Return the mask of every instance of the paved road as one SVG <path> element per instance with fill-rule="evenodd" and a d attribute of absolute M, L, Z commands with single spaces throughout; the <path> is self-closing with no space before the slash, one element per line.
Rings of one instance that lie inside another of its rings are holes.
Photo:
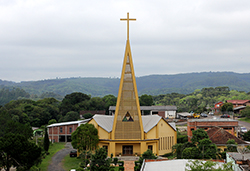
<path fill-rule="evenodd" d="M 69 155 L 70 151 L 74 149 L 73 148 L 71 144 L 72 143 L 67 142 L 69 143 L 66 143 L 65 148 L 57 152 L 52 158 L 52 163 L 49 165 L 48 170 L 49 171 L 65 171 L 62 166 L 62 163 L 61 163 L 63 159 L 66 155 Z"/>

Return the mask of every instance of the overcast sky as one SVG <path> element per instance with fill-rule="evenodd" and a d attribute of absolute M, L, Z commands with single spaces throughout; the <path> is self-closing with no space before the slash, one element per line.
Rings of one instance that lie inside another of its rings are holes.
<path fill-rule="evenodd" d="M 127 0 L 15 0 L 0 0 L 0 79 L 18 82 L 23 81 L 76 77 L 120 77 L 126 41 L 126 22 L 119 19 L 126 18 L 128 11 L 131 18 L 138 19 L 130 22 L 130 40 L 136 77 L 155 74 L 176 74 L 180 73 L 230 71 L 241 73 L 249 73 L 250 65 L 250 0 L 244 0 Z"/>

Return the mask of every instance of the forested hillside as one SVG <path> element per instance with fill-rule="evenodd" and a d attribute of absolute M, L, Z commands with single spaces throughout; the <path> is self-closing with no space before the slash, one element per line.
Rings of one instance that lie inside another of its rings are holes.
<path fill-rule="evenodd" d="M 202 73 L 193 73 L 170 75 L 153 75 L 138 77 L 136 78 L 138 90 L 139 95 L 145 94 L 154 95 L 167 94 L 172 93 L 187 94 L 191 93 L 197 89 L 212 87 L 217 87 L 226 86 L 230 88 L 230 90 L 235 90 L 249 92 L 250 90 L 250 73 L 244 74 L 235 73 L 231 72 L 204 72 Z M 58 95 L 62 97 L 73 92 L 81 92 L 90 95 L 94 97 L 103 97 L 106 95 L 111 94 L 117 96 L 119 87 L 120 79 L 116 78 L 94 78 L 72 78 L 58 79 L 35 81 L 29 81 L 17 83 L 8 81 L 4 81 L 0 80 L 0 88 L 2 87 L 9 88 L 16 87 L 20 88 L 24 90 L 32 96 L 40 96 L 45 93 L 51 92 Z"/>

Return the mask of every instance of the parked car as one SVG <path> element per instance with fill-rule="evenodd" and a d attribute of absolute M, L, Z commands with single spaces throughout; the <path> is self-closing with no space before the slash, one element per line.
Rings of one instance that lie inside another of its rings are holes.
<path fill-rule="evenodd" d="M 240 130 L 241 133 L 246 133 L 247 131 L 248 130 L 244 127 L 241 127 Z"/>
<path fill-rule="evenodd" d="M 213 112 L 209 112 L 209 115 L 214 115 L 214 113 Z"/>
<path fill-rule="evenodd" d="M 226 114 L 224 114 L 219 117 L 223 118 L 230 118 L 230 115 Z"/>
<path fill-rule="evenodd" d="M 199 114 L 203 117 L 207 117 L 207 114 L 203 113 Z"/>
<path fill-rule="evenodd" d="M 75 150 L 70 151 L 70 155 L 69 153 L 70 157 L 77 157 L 77 151 Z"/>

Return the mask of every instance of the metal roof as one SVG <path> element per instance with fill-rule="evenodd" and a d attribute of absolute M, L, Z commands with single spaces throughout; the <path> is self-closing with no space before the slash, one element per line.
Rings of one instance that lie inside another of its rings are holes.
<path fill-rule="evenodd" d="M 189 167 L 186 167 L 187 162 L 188 163 L 192 163 L 190 162 L 195 160 L 191 159 L 178 159 L 176 160 L 170 160 L 158 161 L 146 162 L 144 161 L 142 166 L 141 171 L 153 171 L 157 170 L 164 171 L 170 170 L 175 171 L 185 171 L 185 168 L 190 169 Z M 214 162 L 216 163 L 215 168 L 218 168 L 222 166 L 223 164 L 224 163 Z M 202 162 L 204 163 L 207 162 L 203 160 Z"/>
<path fill-rule="evenodd" d="M 160 111 L 168 111 L 177 110 L 177 107 L 176 106 L 168 105 L 166 106 L 140 106 L 140 110 L 148 110 L 155 111 L 153 110 Z M 109 110 L 115 110 L 116 108 L 116 106 L 111 106 L 110 105 Z"/>
<path fill-rule="evenodd" d="M 180 112 L 182 113 L 177 113 L 177 115 L 182 116 L 191 116 L 191 114 L 187 112 Z"/>
<path fill-rule="evenodd" d="M 149 131 L 155 126 L 156 126 L 159 121 L 160 121 L 161 117 L 158 115 L 145 115 L 141 117 L 143 118 L 142 119 L 144 131 L 145 132 L 147 133 Z"/>
<path fill-rule="evenodd" d="M 231 122 L 238 122 L 238 120 L 235 120 L 227 118 L 217 118 L 213 119 L 188 119 L 188 122 L 224 122 L 222 121 L 226 122 L 230 121 Z"/>
<path fill-rule="evenodd" d="M 114 116 L 106 115 L 101 115 L 95 114 L 93 118 L 97 123 L 98 125 L 108 132 L 111 132 L 113 127 Z M 142 121 L 145 134 L 146 133 L 152 129 L 153 127 L 157 125 L 161 118 L 159 115 L 144 115 L 146 116 L 142 116 Z M 175 123 L 169 123 L 170 126 L 175 130 L 176 130 Z"/>
<path fill-rule="evenodd" d="M 99 115 L 97 114 L 93 116 L 93 118 L 97 123 L 97 124 L 108 132 L 111 132 L 112 131 L 114 116 L 106 115 Z"/>
<path fill-rule="evenodd" d="M 67 122 L 56 123 L 46 126 L 49 127 L 62 126 L 76 124 L 85 123 L 89 121 L 91 119 L 86 119 L 84 120 L 73 121 Z"/>
<path fill-rule="evenodd" d="M 170 123 L 169 121 L 170 126 L 172 126 L 172 127 L 176 132 L 176 124 L 173 122 Z"/>
<path fill-rule="evenodd" d="M 244 155 L 244 160 L 250 159 L 250 153 L 246 153 L 244 154 L 236 152 L 228 152 L 226 153 L 234 159 L 234 160 L 239 161 L 237 160 L 242 160 L 243 158 Z"/>

